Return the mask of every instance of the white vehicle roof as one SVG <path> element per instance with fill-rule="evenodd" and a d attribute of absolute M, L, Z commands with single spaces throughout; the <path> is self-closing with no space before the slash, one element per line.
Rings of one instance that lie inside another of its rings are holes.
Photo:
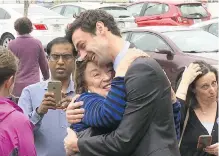
<path fill-rule="evenodd" d="M 28 11 L 28 16 L 40 18 L 43 17 L 43 18 L 46 17 L 52 17 L 61 18 L 65 18 L 67 17 L 61 16 L 61 15 L 50 10 L 44 7 L 40 6 L 36 4 L 30 4 Z M 11 14 L 12 18 L 16 18 L 21 16 L 21 17 L 23 16 L 24 4 L 2 4 L 1 3 L 0 8 L 2 8 Z"/>
<path fill-rule="evenodd" d="M 96 2 L 73 2 L 71 3 L 65 3 L 53 6 L 52 8 L 59 6 L 72 5 L 83 8 L 86 10 L 92 9 L 96 9 L 104 7 L 113 7 L 111 6 L 119 7 L 123 7 L 115 4 L 109 4 L 103 3 L 103 4 Z"/>
<path fill-rule="evenodd" d="M 219 18 L 216 18 L 212 19 L 198 23 L 192 25 L 191 27 L 197 28 L 195 27 L 200 28 L 214 23 L 218 23 L 219 22 Z"/>

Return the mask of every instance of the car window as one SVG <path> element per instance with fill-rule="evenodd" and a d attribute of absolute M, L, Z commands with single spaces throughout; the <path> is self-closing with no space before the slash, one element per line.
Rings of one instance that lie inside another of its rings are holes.
<path fill-rule="evenodd" d="M 168 5 L 159 3 L 149 3 L 147 6 L 147 7 L 144 14 L 145 16 L 158 15 L 162 14 L 168 11 L 169 8 Z"/>
<path fill-rule="evenodd" d="M 203 30 L 188 30 L 184 31 L 180 30 L 182 31 L 178 31 L 164 32 L 163 34 L 170 38 L 178 47 L 181 51 L 188 52 L 209 52 L 213 51 L 218 50 L 218 37 L 215 36 Z"/>
<path fill-rule="evenodd" d="M 208 15 L 208 14 L 205 8 L 200 4 L 183 4 L 178 6 L 181 12 L 183 17 L 190 18 L 200 18 L 207 17 Z"/>
<path fill-rule="evenodd" d="M 130 43 L 131 42 L 139 49 L 146 51 L 153 52 L 158 50 L 159 49 L 171 50 L 170 49 L 170 48 L 164 41 L 164 40 L 159 37 L 155 34 L 145 32 L 141 33 L 143 32 L 139 33 L 133 33 L 131 39 Z"/>
<path fill-rule="evenodd" d="M 137 3 L 139 4 L 135 4 L 127 7 L 127 9 L 132 15 L 136 17 L 139 16 L 140 16 L 141 10 L 144 4 L 145 3 Z"/>
<path fill-rule="evenodd" d="M 53 11 L 59 14 L 61 14 L 61 13 L 63 6 L 57 6 L 59 7 L 55 7 L 51 9 Z"/>
<path fill-rule="evenodd" d="M 126 32 L 122 33 L 122 37 L 125 41 L 127 39 L 129 32 Z"/>
<path fill-rule="evenodd" d="M 127 9 L 123 7 L 112 6 L 110 7 L 105 7 L 99 8 L 104 10 L 113 16 L 115 18 L 132 17 L 130 16 L 132 16 L 132 12 L 131 14 Z"/>
<path fill-rule="evenodd" d="M 216 23 L 212 24 L 209 28 L 209 32 L 217 36 L 218 36 L 218 23 Z"/>
<path fill-rule="evenodd" d="M 41 16 L 41 15 L 46 17 L 53 16 L 61 16 L 61 15 L 47 8 L 35 5 L 30 5 L 30 6 L 28 10 L 28 15 L 31 16 Z M 23 15 L 24 13 L 24 8 L 22 7 L 18 7 L 20 6 L 12 8 L 14 11 L 18 12 L 18 13 Z"/>
<path fill-rule="evenodd" d="M 7 12 L 6 11 L 5 18 L 6 19 L 10 19 L 11 17 L 11 15 Z"/>
<path fill-rule="evenodd" d="M 0 8 L 0 19 L 10 19 L 11 17 L 4 9 Z"/>
<path fill-rule="evenodd" d="M 69 17 L 73 17 L 73 15 L 78 15 L 79 13 L 79 7 L 73 6 L 66 6 L 65 10 L 63 14 L 64 16 Z"/>

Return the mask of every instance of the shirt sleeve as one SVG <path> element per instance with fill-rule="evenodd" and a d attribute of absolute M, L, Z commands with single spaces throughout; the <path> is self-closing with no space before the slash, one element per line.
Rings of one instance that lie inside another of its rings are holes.
<path fill-rule="evenodd" d="M 27 86 L 26 88 L 24 88 L 18 102 L 18 104 L 22 109 L 25 115 L 26 115 L 30 118 L 29 119 L 34 126 L 35 124 L 34 131 L 38 130 L 41 124 L 41 119 L 42 121 L 43 116 L 38 115 L 35 109 L 33 109 L 32 104 L 32 102 L 30 92 Z"/>
<path fill-rule="evenodd" d="M 45 52 L 41 43 L 40 41 L 39 47 L 40 46 L 39 61 L 40 68 L 43 76 L 44 77 L 44 81 L 45 80 L 49 79 L 49 69 L 47 59 L 45 53 Z"/>
<path fill-rule="evenodd" d="M 115 77 L 117 78 L 114 78 L 111 84 L 111 88 L 106 98 L 103 98 L 103 97 L 96 94 L 90 94 L 92 93 L 84 94 L 76 101 L 83 101 L 84 103 L 83 107 L 85 110 L 85 115 L 83 119 L 82 118 L 82 122 L 89 126 L 93 127 L 97 127 L 112 128 L 118 125 L 121 120 L 122 119 L 126 104 L 126 94 L 125 89 L 124 78 L 120 77 Z"/>
<path fill-rule="evenodd" d="M 180 138 L 180 128 L 181 114 L 180 109 L 181 111 L 181 103 L 177 100 L 173 105 L 173 110 L 174 118 L 175 128 L 178 141 Z"/>

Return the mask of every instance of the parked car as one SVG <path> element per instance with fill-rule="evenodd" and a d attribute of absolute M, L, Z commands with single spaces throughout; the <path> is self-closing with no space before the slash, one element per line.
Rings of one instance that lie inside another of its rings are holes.
<path fill-rule="evenodd" d="M 44 46 L 46 46 L 48 42 L 57 37 L 64 36 L 65 32 L 65 28 L 68 23 L 73 20 L 62 16 L 48 9 L 41 6 L 35 4 L 31 4 L 28 10 L 28 16 L 32 22 L 33 24 L 33 30 L 31 34 L 34 37 L 40 40 Z M 24 4 L 1 4 L 0 7 L 0 45 L 7 47 L 9 42 L 17 37 L 17 33 L 14 29 L 14 23 L 18 18 L 23 17 L 24 8 Z"/>
<path fill-rule="evenodd" d="M 191 63 L 197 60 L 203 60 L 212 65 L 218 68 L 217 63 L 219 62 L 215 59 L 218 59 L 218 38 L 215 36 L 205 31 L 198 29 L 180 26 L 176 27 L 172 26 L 156 26 L 152 27 L 147 27 L 133 28 L 122 30 L 122 34 L 123 38 L 129 41 L 134 44 L 137 48 L 142 50 L 146 52 L 158 62 L 167 74 L 172 84 L 173 88 L 175 88 L 181 76 L 181 75 L 185 68 L 187 66 Z"/>
<path fill-rule="evenodd" d="M 75 3 L 65 3 L 58 5 L 55 6 L 51 8 L 50 9 L 66 17 L 73 17 L 73 15 L 78 15 L 82 12 L 89 9 L 102 9 L 106 11 L 112 15 L 115 19 L 117 22 L 119 28 L 136 27 L 135 19 L 129 11 L 124 7 L 118 5 L 112 4 L 107 4 L 84 2 L 79 2 Z"/>
<path fill-rule="evenodd" d="M 54 6 L 54 2 L 53 1 L 51 2 L 40 2 L 36 3 L 36 4 L 46 8 L 52 8 L 50 7 Z"/>
<path fill-rule="evenodd" d="M 209 20 L 211 17 L 210 13 L 203 7 L 201 3 L 197 2 L 187 2 L 173 1 L 173 2 L 165 0 L 144 0 L 146 1 L 142 1 L 134 3 L 128 6 L 127 7 L 128 11 L 132 13 L 136 18 L 136 22 L 139 27 L 146 26 L 150 26 L 169 25 L 173 26 L 184 25 L 190 25 L 203 21 Z"/>
<path fill-rule="evenodd" d="M 198 23 L 195 24 L 190 27 L 196 28 L 200 28 L 218 37 L 218 25 L 219 19 L 217 18 L 213 18 L 215 19 L 210 19 L 210 20 Z"/>

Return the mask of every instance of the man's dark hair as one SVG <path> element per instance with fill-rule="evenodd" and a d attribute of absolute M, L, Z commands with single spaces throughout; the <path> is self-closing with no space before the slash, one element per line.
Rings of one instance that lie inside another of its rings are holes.
<path fill-rule="evenodd" d="M 56 38 L 51 41 L 47 44 L 46 53 L 47 51 L 48 56 L 50 56 L 52 47 L 55 45 L 60 44 L 71 44 L 73 46 L 65 37 L 60 37 Z M 76 55 L 74 52 L 74 50 L 72 52 L 75 57 Z M 74 49 L 74 47 L 72 48 Z"/>
<path fill-rule="evenodd" d="M 19 34 L 20 35 L 28 34 L 32 32 L 33 28 L 32 23 L 27 17 L 21 17 L 23 18 L 19 18 L 15 21 L 14 26 L 14 28 Z"/>
<path fill-rule="evenodd" d="M 91 33 L 91 34 L 95 35 L 96 29 L 96 23 L 99 21 L 103 22 L 105 26 L 106 27 L 107 27 L 110 32 L 115 35 L 121 37 L 121 34 L 116 22 L 114 19 L 114 17 L 105 11 L 100 9 L 95 9 L 97 10 L 87 10 L 81 13 L 80 14 L 80 15 L 75 17 L 75 19 L 68 29 L 66 33 L 66 37 L 72 44 L 72 35 L 74 32 L 76 30 L 80 28 L 85 32 Z"/>

